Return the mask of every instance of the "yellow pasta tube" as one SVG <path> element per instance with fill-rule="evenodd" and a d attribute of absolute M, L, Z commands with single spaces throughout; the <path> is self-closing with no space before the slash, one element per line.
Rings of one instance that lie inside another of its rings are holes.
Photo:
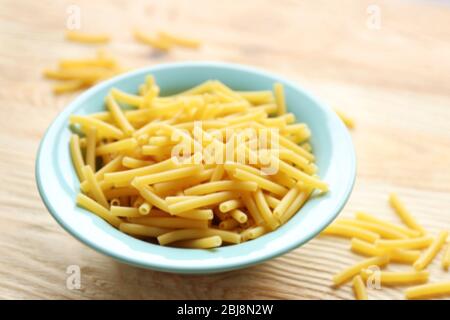
<path fill-rule="evenodd" d="M 237 91 L 238 94 L 249 102 L 253 104 L 254 105 L 258 105 L 265 104 L 273 102 L 275 98 L 274 97 L 273 92 L 269 91 Z"/>
<path fill-rule="evenodd" d="M 357 227 L 348 225 L 338 224 L 334 223 L 326 228 L 321 234 L 326 235 L 338 236 L 350 238 L 358 238 L 370 242 L 375 242 L 380 237 L 377 233 Z"/>
<path fill-rule="evenodd" d="M 106 105 L 118 127 L 122 130 L 125 136 L 131 136 L 135 130 L 131 124 L 129 122 L 124 113 L 113 97 L 113 95 L 109 94 L 106 99 Z"/>
<path fill-rule="evenodd" d="M 86 157 L 86 164 L 90 166 L 94 173 L 96 170 L 96 153 L 95 155 L 96 149 L 96 135 L 97 135 L 95 127 L 91 127 L 87 129 L 87 136 Z"/>
<path fill-rule="evenodd" d="M 242 196 L 242 200 L 244 203 L 248 211 L 252 217 L 256 224 L 260 225 L 260 224 L 264 223 L 264 219 L 260 213 L 258 208 L 252 196 L 248 193 L 243 193 Z"/>
<path fill-rule="evenodd" d="M 118 198 L 114 198 L 110 200 L 110 206 L 120 206 L 120 199 Z"/>
<path fill-rule="evenodd" d="M 117 228 L 119 227 L 119 226 L 122 222 L 119 218 L 112 215 L 109 210 L 90 198 L 80 193 L 80 194 L 77 195 L 76 202 L 78 205 L 86 209 L 95 214 L 101 218 L 105 220 L 110 224 Z"/>
<path fill-rule="evenodd" d="M 408 237 L 416 237 L 420 236 L 420 232 L 416 230 L 414 230 L 400 226 L 397 225 L 393 223 L 380 219 L 372 215 L 362 212 L 356 212 L 355 217 L 356 215 L 356 219 L 369 222 L 375 223 L 393 231 L 398 231 L 396 232 L 402 233 Z"/>
<path fill-rule="evenodd" d="M 189 240 L 180 241 L 174 244 L 177 247 L 195 249 L 209 249 L 218 247 L 222 245 L 222 239 L 218 236 L 211 236 L 213 237 L 208 237 L 204 238 Z"/>
<path fill-rule="evenodd" d="M 277 220 L 273 215 L 263 195 L 263 193 L 260 188 L 257 191 L 253 193 L 255 203 L 262 217 L 267 225 L 271 230 L 275 230 L 280 224 Z"/>
<path fill-rule="evenodd" d="M 286 113 L 286 106 L 284 93 L 284 89 L 282 84 L 280 83 L 276 83 L 275 82 L 273 90 L 274 89 L 275 100 L 278 108 L 277 113 L 278 115 L 282 115 Z"/>
<path fill-rule="evenodd" d="M 127 138 L 129 139 L 124 139 L 102 145 L 96 148 L 96 154 L 97 156 L 102 155 L 119 152 L 122 152 L 132 150 L 136 148 L 137 147 L 137 143 L 136 139 L 132 138 Z"/>
<path fill-rule="evenodd" d="M 214 214 L 212 210 L 210 209 L 194 209 L 194 210 L 182 212 L 178 213 L 176 216 L 195 220 L 211 220 L 214 218 Z"/>
<path fill-rule="evenodd" d="M 149 214 L 151 209 L 152 209 L 152 205 L 147 202 L 144 202 L 138 207 L 138 211 L 140 215 L 147 215 Z"/>
<path fill-rule="evenodd" d="M 134 35 L 135 39 L 142 43 L 149 45 L 154 48 L 157 49 L 164 51 L 169 51 L 172 46 L 170 42 L 159 39 L 153 38 L 139 31 L 135 30 Z"/>
<path fill-rule="evenodd" d="M 149 203 L 158 208 L 164 211 L 169 212 L 169 209 L 167 204 L 166 201 L 154 193 L 152 189 L 148 186 L 135 184 L 133 186 L 138 190 L 140 195 Z"/>
<path fill-rule="evenodd" d="M 129 221 L 133 223 L 140 224 L 148 226 L 165 228 L 176 229 L 183 229 L 196 228 L 201 229 L 208 228 L 208 222 L 205 220 L 196 220 L 177 217 L 160 217 L 147 216 L 143 217 L 135 218 L 130 218 Z"/>
<path fill-rule="evenodd" d="M 138 224 L 130 223 L 121 223 L 119 227 L 119 230 L 125 233 L 136 236 L 149 237 L 157 237 L 162 234 L 169 232 L 170 232 L 170 229 L 164 228 L 146 226 Z"/>
<path fill-rule="evenodd" d="M 232 243 L 236 244 L 241 242 L 241 238 L 240 234 L 230 231 L 210 228 L 204 229 L 185 229 L 172 231 L 159 236 L 158 237 L 158 242 L 162 245 L 167 245 L 176 241 L 196 239 L 205 237 L 218 236 L 222 239 L 223 242 Z"/>
<path fill-rule="evenodd" d="M 412 264 L 418 259 L 420 255 L 420 251 L 415 250 L 393 249 L 383 249 L 379 248 L 372 244 L 361 240 L 357 238 L 351 238 L 351 250 L 356 253 L 367 256 L 379 256 L 385 254 L 389 254 L 391 262 L 400 263 Z"/>
<path fill-rule="evenodd" d="M 441 262 L 442 268 L 447 271 L 450 265 L 450 244 L 447 244 L 446 248 L 444 252 L 444 254 L 442 258 L 442 264 Z"/>
<path fill-rule="evenodd" d="M 368 297 L 366 288 L 364 283 L 360 275 L 358 275 L 354 277 L 352 282 L 353 286 L 353 289 L 355 297 L 358 300 L 368 300 Z"/>
<path fill-rule="evenodd" d="M 413 271 L 395 272 L 379 271 L 376 275 L 379 280 L 381 285 L 391 286 L 394 285 L 403 285 L 418 284 L 427 282 L 429 277 L 429 271 Z M 366 280 L 374 273 L 370 270 L 362 270 L 361 275 L 364 280 Z"/>
<path fill-rule="evenodd" d="M 317 168 L 314 164 L 310 163 L 307 159 L 291 150 L 282 148 L 284 149 L 279 149 L 279 153 L 280 159 L 285 160 L 291 161 L 293 163 L 307 174 L 311 175 L 316 173 L 317 172 Z"/>
<path fill-rule="evenodd" d="M 58 83 L 53 86 L 53 93 L 55 94 L 59 94 L 76 91 L 84 87 L 86 84 L 84 81 L 75 79 L 73 80 L 67 80 L 61 83 Z"/>
<path fill-rule="evenodd" d="M 118 102 L 127 104 L 131 106 L 140 107 L 143 103 L 143 97 L 127 93 L 115 88 L 114 87 L 111 91 L 111 93 L 112 97 Z"/>
<path fill-rule="evenodd" d="M 386 228 L 385 226 L 378 224 L 360 220 L 346 219 L 341 219 L 343 218 L 336 220 L 336 223 L 350 225 L 369 230 L 379 234 L 381 237 L 389 239 L 404 239 L 409 238 L 403 233 L 399 232 L 396 230 L 390 228 Z"/>
<path fill-rule="evenodd" d="M 177 168 L 179 166 L 174 159 L 170 158 L 170 159 L 147 166 L 129 170 L 109 173 L 105 173 L 104 178 L 107 181 L 117 183 L 128 183 L 132 181 L 135 177 L 142 176 L 173 169 Z"/>
<path fill-rule="evenodd" d="M 362 270 L 367 268 L 371 266 L 378 266 L 380 267 L 386 265 L 389 261 L 389 255 L 384 255 L 382 256 L 372 257 L 355 264 L 345 269 L 334 276 L 333 277 L 333 282 L 335 286 L 341 285 L 349 280 L 356 275 L 358 275 Z"/>
<path fill-rule="evenodd" d="M 311 188 L 310 190 L 303 191 L 299 193 L 297 197 L 293 200 L 291 204 L 285 212 L 281 215 L 280 220 L 281 224 L 283 224 L 287 222 L 304 204 L 309 198 L 312 192 Z"/>
<path fill-rule="evenodd" d="M 110 211 L 112 215 L 119 217 L 140 217 L 141 215 L 138 210 L 137 208 L 128 207 L 118 206 L 111 205 Z"/>
<path fill-rule="evenodd" d="M 222 179 L 224 174 L 224 165 L 222 164 L 218 164 L 215 168 L 211 177 L 211 182 L 218 181 Z"/>
<path fill-rule="evenodd" d="M 282 215 L 286 212 L 288 208 L 292 203 L 297 196 L 298 196 L 299 192 L 300 191 L 298 187 L 295 187 L 289 190 L 289 191 L 282 199 L 275 209 L 274 208 L 273 214 L 276 219 L 280 219 Z"/>
<path fill-rule="evenodd" d="M 134 180 L 137 184 L 146 185 L 170 181 L 174 180 L 188 177 L 193 176 L 202 170 L 202 166 L 190 166 L 188 167 L 179 168 L 163 172 L 160 172 L 147 175 L 134 178 Z"/>
<path fill-rule="evenodd" d="M 234 199 L 223 202 L 219 206 L 219 210 L 224 213 L 229 212 L 235 209 L 241 208 L 244 205 L 242 201 L 238 199 Z"/>
<path fill-rule="evenodd" d="M 109 35 L 105 34 L 98 34 L 88 33 L 77 31 L 72 30 L 70 31 L 66 31 L 66 35 L 65 35 L 67 40 L 72 41 L 90 44 L 106 43 L 110 41 L 110 39 Z"/>
<path fill-rule="evenodd" d="M 84 166 L 82 169 L 83 173 L 90 186 L 90 191 L 97 202 L 106 208 L 109 208 L 109 205 L 103 192 L 98 183 L 90 166 Z"/>
<path fill-rule="evenodd" d="M 79 180 L 80 181 L 86 180 L 85 179 L 82 169 L 84 165 L 84 162 L 80 147 L 79 136 L 75 134 L 72 134 L 70 138 L 70 152 L 73 164 Z"/>
<path fill-rule="evenodd" d="M 173 43 L 173 44 L 185 47 L 192 48 L 198 48 L 201 44 L 201 42 L 197 40 L 185 38 L 186 37 L 181 37 L 167 32 L 161 31 L 159 33 L 159 37 L 165 41 L 169 43 Z"/>
<path fill-rule="evenodd" d="M 256 191 L 258 186 L 255 182 L 251 181 L 233 181 L 225 180 L 223 181 L 216 181 L 202 184 L 194 186 L 184 190 L 184 195 L 202 195 L 220 191 Z"/>
<path fill-rule="evenodd" d="M 407 299 L 420 299 L 437 297 L 450 295 L 450 281 L 445 282 L 436 283 L 420 285 L 420 286 L 411 287 L 405 290 L 405 295 Z"/>
<path fill-rule="evenodd" d="M 219 203 L 236 197 L 235 193 L 230 191 L 223 191 L 221 192 L 213 193 L 196 198 L 169 205 L 168 210 L 170 212 L 173 214 L 177 214 L 184 211 L 187 211 Z"/>
<path fill-rule="evenodd" d="M 412 215 L 411 215 L 395 193 L 391 193 L 389 198 L 389 202 L 392 207 L 396 212 L 405 224 L 411 229 L 419 231 L 421 235 L 425 235 L 426 231 L 422 226 L 418 224 Z"/>
<path fill-rule="evenodd" d="M 354 120 L 346 114 L 342 112 L 342 111 L 335 108 L 334 110 L 338 116 L 347 127 L 351 129 L 354 128 L 355 124 Z"/>
<path fill-rule="evenodd" d="M 240 180 L 247 181 L 252 181 L 256 183 L 259 187 L 265 190 L 269 191 L 273 193 L 281 196 L 285 195 L 288 191 L 286 188 L 260 176 L 255 175 L 247 171 L 239 169 L 236 169 L 233 173 L 233 177 L 234 177 Z"/>
<path fill-rule="evenodd" d="M 248 218 L 246 214 L 240 210 L 239 209 L 235 209 L 230 212 L 231 217 L 239 223 L 242 224 L 248 221 Z"/>
<path fill-rule="evenodd" d="M 86 127 L 96 127 L 98 134 L 104 137 L 111 138 L 119 139 L 123 138 L 123 132 L 118 128 L 98 119 L 92 117 L 76 115 L 71 115 L 69 119 L 70 123 L 73 124 L 77 123 Z"/>
<path fill-rule="evenodd" d="M 282 201 L 270 195 L 266 194 L 264 194 L 264 196 L 268 204 L 271 209 L 275 209 L 278 205 Z"/>
<path fill-rule="evenodd" d="M 381 239 L 376 240 L 375 244 L 377 247 L 389 249 L 395 248 L 410 249 L 420 249 L 427 248 L 433 241 L 434 240 L 430 237 L 426 236 L 422 237 L 409 239 L 389 240 L 379 240 Z"/>
<path fill-rule="evenodd" d="M 127 156 L 124 156 L 122 160 L 122 165 L 127 168 L 133 169 L 142 167 L 154 164 L 154 162 L 149 160 L 145 160 L 137 159 Z"/>
<path fill-rule="evenodd" d="M 252 227 L 247 229 L 242 232 L 241 231 L 241 235 L 242 241 L 246 241 L 255 239 L 263 235 L 268 232 L 268 228 L 267 230 L 264 226 L 255 226 L 257 227 Z"/>
<path fill-rule="evenodd" d="M 229 218 L 231 219 L 226 219 L 220 222 L 219 225 L 219 229 L 228 230 L 234 229 L 235 228 L 239 226 L 239 224 L 236 220 Z"/>
<path fill-rule="evenodd" d="M 442 247 L 445 243 L 448 236 L 448 232 L 444 231 L 441 231 L 437 237 L 431 244 L 427 249 L 414 264 L 414 268 L 418 271 L 425 269 L 431 262 L 441 249 Z"/>
<path fill-rule="evenodd" d="M 281 160 L 278 160 L 279 170 L 285 173 L 290 176 L 294 177 L 297 180 L 308 187 L 316 188 L 320 190 L 325 192 L 328 191 L 328 185 L 324 182 L 301 171 L 291 166 L 285 162 Z"/>

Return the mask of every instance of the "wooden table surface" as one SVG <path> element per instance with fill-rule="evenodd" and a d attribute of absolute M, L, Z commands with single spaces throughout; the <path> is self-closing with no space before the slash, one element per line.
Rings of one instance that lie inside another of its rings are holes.
<path fill-rule="evenodd" d="M 367 1 L 363 0 L 327 1 L 206 1 L 132 1 L 119 0 L 109 1 L 50 1 L 0 0 L 0 298 L 127 299 L 230 299 L 253 298 L 300 299 L 353 299 L 353 294 L 349 285 L 336 290 L 330 287 L 332 274 L 362 258 L 349 252 L 349 241 L 325 237 L 318 238 L 284 256 L 248 269 L 207 276 L 186 276 L 161 273 L 124 265 L 83 245 L 63 230 L 48 213 L 39 197 L 34 178 L 34 162 L 39 142 L 50 122 L 76 95 L 53 96 L 50 82 L 41 78 L 42 68 L 55 66 L 59 58 L 94 56 L 97 47 L 65 42 L 63 38 L 70 5 L 75 3 L 81 10 L 82 30 L 107 32 L 115 35 L 107 48 L 129 67 L 147 66 L 163 62 L 189 60 L 221 60 L 252 65 L 285 75 L 314 93 L 324 101 L 354 116 L 357 126 L 352 132 L 358 160 L 358 177 L 351 199 L 341 215 L 350 216 L 359 208 L 396 222 L 387 202 L 388 192 L 396 191 L 421 223 L 433 234 L 444 228 L 450 228 L 450 4 L 444 1 Z M 158 54 L 133 40 L 131 33 L 134 27 L 171 30 L 203 40 L 205 45 L 199 50 L 176 49 L 167 54 Z M 81 267 L 81 290 L 70 290 L 66 287 L 67 269 L 71 264 Z M 372 299 L 403 299 L 403 287 L 368 291 Z M 431 267 L 431 281 L 450 280 L 450 272 L 444 273 L 436 260 Z"/>

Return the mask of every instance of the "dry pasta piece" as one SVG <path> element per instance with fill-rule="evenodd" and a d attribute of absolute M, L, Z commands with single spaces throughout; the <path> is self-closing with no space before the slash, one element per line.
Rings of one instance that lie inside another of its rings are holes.
<path fill-rule="evenodd" d="M 235 193 L 230 191 L 223 191 L 221 192 L 213 193 L 206 195 L 200 197 L 195 199 L 191 199 L 170 205 L 168 207 L 168 211 L 173 214 L 177 214 L 181 212 L 199 208 L 214 204 L 220 203 L 224 201 L 229 200 L 236 197 Z"/>
<path fill-rule="evenodd" d="M 448 269 L 450 265 L 450 246 L 448 243 L 444 252 L 444 254 L 442 258 L 442 262 L 441 264 L 443 268 L 443 269 L 448 270 Z"/>
<path fill-rule="evenodd" d="M 374 242 L 379 240 L 379 234 L 368 230 L 353 226 L 334 223 L 323 230 L 321 234 L 326 235 L 338 236 L 350 238 L 356 238 L 370 242 Z"/>
<path fill-rule="evenodd" d="M 89 33 L 78 31 L 70 30 L 72 31 L 66 31 L 66 32 L 65 36 L 67 40 L 77 42 L 89 44 L 95 44 L 106 43 L 110 41 L 110 39 L 109 35 L 105 34 L 97 34 Z"/>
<path fill-rule="evenodd" d="M 355 217 L 356 215 L 356 219 L 369 222 L 375 223 L 380 225 L 395 232 L 403 233 L 405 236 L 410 237 L 416 237 L 420 236 L 420 232 L 416 230 L 414 230 L 400 226 L 397 225 L 393 223 L 380 219 L 372 215 L 362 212 L 356 212 Z"/>
<path fill-rule="evenodd" d="M 216 181 L 220 181 L 223 177 L 224 173 L 224 165 L 222 164 L 218 164 L 215 168 L 210 180 L 212 182 Z"/>
<path fill-rule="evenodd" d="M 126 117 L 124 113 L 120 107 L 115 100 L 112 94 L 109 94 L 106 99 L 106 105 L 118 127 L 122 130 L 125 136 L 130 136 L 133 134 L 135 130 Z"/>
<path fill-rule="evenodd" d="M 214 218 L 214 214 L 213 210 L 209 209 L 195 209 L 193 210 L 177 213 L 176 216 L 195 220 L 211 220 Z"/>
<path fill-rule="evenodd" d="M 414 268 L 418 271 L 425 269 L 431 262 L 441 249 L 444 244 L 445 243 L 448 236 L 448 232 L 444 231 L 441 231 L 437 237 L 431 244 L 427 249 L 414 264 Z"/>
<path fill-rule="evenodd" d="M 281 217 L 287 210 L 294 200 L 298 195 L 300 191 L 298 187 L 294 187 L 284 196 L 273 212 L 275 218 L 280 219 Z"/>
<path fill-rule="evenodd" d="M 87 134 L 86 155 L 86 164 L 90 166 L 94 173 L 96 170 L 96 153 L 95 155 L 96 149 L 96 138 L 97 134 L 96 129 L 95 127 L 91 127 L 87 129 Z"/>
<path fill-rule="evenodd" d="M 333 278 L 333 282 L 335 286 L 341 285 L 349 280 L 353 277 L 361 272 L 361 270 L 365 269 L 371 266 L 377 266 L 381 267 L 385 265 L 389 262 L 389 255 L 384 255 L 380 256 L 369 258 L 351 266 L 335 275 Z"/>
<path fill-rule="evenodd" d="M 140 217 L 141 215 L 138 210 L 137 208 L 120 206 L 111 205 L 110 210 L 111 214 L 118 217 Z"/>
<path fill-rule="evenodd" d="M 311 188 L 310 190 L 306 190 L 301 192 L 294 200 L 286 211 L 281 215 L 280 220 L 281 224 L 287 223 L 286 222 L 290 219 L 291 219 L 294 214 L 300 209 L 309 198 L 312 192 Z"/>
<path fill-rule="evenodd" d="M 355 297 L 358 300 L 368 300 L 368 297 L 364 282 L 363 281 L 360 275 L 358 275 L 353 278 L 353 289 Z"/>
<path fill-rule="evenodd" d="M 373 270 L 361 270 L 361 275 L 364 280 L 366 280 L 372 276 L 376 276 L 379 280 L 381 285 L 393 286 L 394 285 L 404 285 L 419 284 L 427 282 L 429 277 L 429 271 L 411 271 L 397 272 L 377 271 L 377 274 L 373 274 Z"/>
<path fill-rule="evenodd" d="M 165 233 L 170 232 L 170 229 L 156 227 L 146 226 L 138 224 L 130 223 L 121 223 L 119 226 L 119 230 L 125 233 L 136 236 L 151 237 L 157 237 Z"/>
<path fill-rule="evenodd" d="M 392 249 L 382 249 L 377 247 L 371 243 L 366 242 L 361 240 L 357 238 L 351 238 L 351 250 L 356 253 L 367 256 L 379 256 L 385 254 L 389 254 L 391 262 L 399 263 L 412 264 L 420 257 L 420 251 L 416 250 Z"/>
<path fill-rule="evenodd" d="M 422 226 L 418 224 L 412 215 L 411 215 L 395 193 L 391 193 L 389 198 L 389 202 L 399 216 L 406 225 L 411 229 L 419 231 L 421 235 L 425 235 L 426 231 Z"/>
<path fill-rule="evenodd" d="M 280 223 L 277 220 L 273 215 L 263 195 L 263 193 L 260 188 L 257 191 L 253 193 L 255 203 L 263 219 L 268 227 L 272 230 L 274 230 L 279 227 Z"/>
<path fill-rule="evenodd" d="M 240 208 L 244 206 L 244 203 L 239 199 L 233 199 L 221 203 L 219 206 L 219 210 L 224 213 L 232 211 L 232 210 Z"/>
<path fill-rule="evenodd" d="M 208 237 L 197 239 L 180 241 L 174 244 L 174 246 L 185 248 L 198 249 L 210 249 L 218 247 L 222 245 L 222 238 L 219 236 L 210 236 L 212 237 Z"/>
<path fill-rule="evenodd" d="M 354 119 L 348 116 L 348 115 L 344 113 L 340 110 L 336 109 L 334 109 L 336 113 L 342 121 L 348 128 L 353 129 L 355 125 Z"/>
<path fill-rule="evenodd" d="M 184 195 L 202 195 L 220 191 L 257 191 L 258 186 L 255 182 L 251 181 L 237 181 L 223 180 L 221 181 L 216 181 L 202 184 L 194 186 L 184 190 Z"/>
<path fill-rule="evenodd" d="M 282 115 L 286 113 L 286 106 L 284 93 L 284 89 L 282 84 L 280 83 L 275 83 L 274 86 L 274 91 L 276 103 L 278 108 L 277 113 L 278 115 Z"/>
<path fill-rule="evenodd" d="M 109 205 L 103 192 L 98 183 L 90 166 L 84 166 L 82 169 L 83 174 L 90 186 L 90 191 L 92 194 L 95 200 L 105 208 L 109 208 Z"/>
<path fill-rule="evenodd" d="M 162 245 L 167 245 L 171 243 L 183 240 L 188 240 L 201 238 L 205 237 L 216 236 L 220 236 L 223 242 L 232 243 L 236 244 L 241 242 L 241 238 L 240 234 L 230 231 L 210 228 L 204 229 L 185 229 L 172 231 L 164 234 L 158 237 L 158 242 Z"/>
<path fill-rule="evenodd" d="M 166 42 L 185 47 L 192 48 L 197 48 L 201 46 L 201 42 L 197 40 L 187 38 L 175 35 L 164 31 L 160 31 L 158 35 L 162 39 Z"/>
<path fill-rule="evenodd" d="M 267 232 L 268 232 L 268 229 L 263 226 L 258 226 L 250 228 L 249 228 L 245 230 L 241 233 L 242 241 L 252 240 L 257 238 L 263 235 Z"/>
<path fill-rule="evenodd" d="M 247 181 L 252 181 L 256 183 L 259 187 L 263 189 L 273 193 L 277 195 L 281 195 L 281 196 L 285 195 L 288 191 L 286 188 L 267 179 L 244 170 L 238 169 L 236 169 L 233 173 L 233 177 L 240 180 Z"/>
<path fill-rule="evenodd" d="M 208 228 L 208 223 L 204 220 L 195 220 L 177 217 L 160 217 L 147 216 L 143 217 L 135 218 L 130 218 L 129 221 L 133 223 L 140 224 L 148 226 L 165 228 L 176 229 L 183 229 L 196 228 L 201 229 Z"/>
<path fill-rule="evenodd" d="M 235 209 L 231 211 L 230 212 L 231 217 L 239 223 L 242 224 L 248 221 L 248 218 L 246 214 L 242 211 L 238 209 Z"/>
<path fill-rule="evenodd" d="M 120 103 L 124 103 L 131 106 L 140 107 L 143 103 L 143 98 L 140 96 L 135 95 L 127 93 L 116 88 L 111 89 L 111 94 L 114 99 Z"/>
<path fill-rule="evenodd" d="M 450 281 L 445 282 L 426 284 L 409 288 L 405 290 L 405 295 L 407 299 L 420 299 L 437 297 L 450 295 Z"/>
<path fill-rule="evenodd" d="M 406 235 L 396 230 L 391 229 L 379 224 L 369 222 L 365 221 L 349 219 L 339 219 L 335 221 L 338 223 L 345 224 L 354 226 L 369 230 L 379 234 L 381 237 L 389 239 L 404 239 L 408 238 Z"/>
<path fill-rule="evenodd" d="M 136 139 L 132 138 L 127 138 L 129 139 L 124 139 L 109 143 L 100 146 L 96 148 L 96 154 L 97 156 L 114 153 L 121 152 L 129 150 L 133 150 L 137 146 L 137 142 Z"/>
<path fill-rule="evenodd" d="M 257 207 L 255 202 L 253 198 L 250 194 L 246 193 L 242 193 L 242 200 L 244 203 L 253 220 L 257 223 L 256 224 L 260 225 L 265 222 Z"/>
<path fill-rule="evenodd" d="M 147 202 L 144 202 L 138 207 L 138 211 L 140 215 L 148 215 L 150 212 L 152 208 L 152 205 Z"/>
<path fill-rule="evenodd" d="M 151 165 L 152 164 L 154 164 L 154 162 L 149 160 L 143 160 L 134 158 L 127 156 L 126 156 L 122 158 L 122 165 L 127 168 L 133 169 Z"/>
<path fill-rule="evenodd" d="M 117 128 L 105 122 L 92 117 L 77 115 L 71 115 L 69 119 L 71 124 L 79 124 L 88 127 L 95 127 L 99 135 L 103 137 L 108 137 L 112 138 L 119 139 L 123 138 L 123 132 Z"/>
<path fill-rule="evenodd" d="M 110 224 L 117 228 L 119 227 L 119 225 L 123 222 L 119 218 L 112 215 L 109 210 L 90 198 L 80 193 L 80 194 L 77 195 L 76 202 L 78 205 L 86 209 L 95 214 L 101 218 L 105 220 Z"/>
<path fill-rule="evenodd" d="M 422 237 L 409 239 L 389 240 L 382 240 L 380 239 L 376 240 L 375 244 L 377 247 L 389 249 L 397 248 L 408 249 L 421 249 L 429 247 L 433 240 L 433 238 L 426 236 Z"/>
<path fill-rule="evenodd" d="M 80 147 L 79 136 L 75 134 L 72 134 L 70 140 L 70 150 L 72 161 L 73 164 L 78 177 L 79 181 L 81 181 L 85 180 L 84 174 L 82 169 L 84 165 L 84 162 Z"/>
<path fill-rule="evenodd" d="M 219 225 L 219 229 L 227 230 L 231 230 L 234 229 L 239 226 L 239 222 L 231 218 L 230 219 L 226 219 L 220 222 Z"/>
<path fill-rule="evenodd" d="M 139 193 L 147 202 L 160 209 L 166 212 L 169 212 L 169 208 L 165 200 L 160 197 L 156 194 L 154 193 L 153 189 L 149 186 L 134 184 L 133 186 L 137 189 Z"/>
<path fill-rule="evenodd" d="M 153 184 L 163 182 L 171 181 L 192 176 L 198 173 L 202 170 L 203 166 L 199 166 L 191 166 L 160 172 L 154 173 L 147 175 L 134 178 L 133 181 L 138 184 L 145 185 Z"/>
<path fill-rule="evenodd" d="M 86 85 L 84 81 L 75 79 L 73 80 L 68 80 L 61 83 L 58 83 L 53 86 L 53 93 L 55 94 L 59 94 L 71 92 L 76 91 L 81 89 Z"/>
<path fill-rule="evenodd" d="M 135 30 L 134 35 L 135 39 L 142 43 L 149 45 L 154 48 L 157 49 L 164 51 L 169 51 L 172 46 L 173 45 L 169 42 L 161 39 L 153 38 L 150 36 L 139 31 Z"/>

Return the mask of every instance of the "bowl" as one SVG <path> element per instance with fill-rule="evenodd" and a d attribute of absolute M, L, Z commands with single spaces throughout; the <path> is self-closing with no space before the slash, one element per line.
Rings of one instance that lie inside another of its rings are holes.
<path fill-rule="evenodd" d="M 220 272 L 247 267 L 278 256 L 298 247 L 310 240 L 329 224 L 339 214 L 349 197 L 355 180 L 355 156 L 351 138 L 347 129 L 332 109 L 296 84 L 282 77 L 247 66 L 217 62 L 184 62 L 164 64 L 144 68 L 121 75 L 96 85 L 79 96 L 60 113 L 47 130 L 41 142 L 36 161 L 36 179 L 39 192 L 47 208 L 54 218 L 65 230 L 90 247 L 122 262 L 141 267 L 166 272 L 196 274 Z M 122 233 L 97 216 L 75 205 L 75 199 L 79 189 L 79 183 L 72 164 L 69 152 L 69 114 L 90 114 L 104 109 L 104 98 L 113 86 L 134 94 L 149 72 L 154 75 L 163 95 L 174 93 L 194 86 L 208 79 L 217 79 L 236 90 L 271 90 L 274 82 L 280 82 L 284 85 L 286 100 L 289 112 L 293 112 L 299 121 L 307 123 L 312 133 L 311 142 L 316 159 L 320 177 L 329 184 L 329 192 L 321 196 L 312 198 L 303 207 L 292 219 L 278 229 L 257 239 L 236 245 L 232 245 L 209 250 L 185 249 L 166 247 L 142 241 Z"/>

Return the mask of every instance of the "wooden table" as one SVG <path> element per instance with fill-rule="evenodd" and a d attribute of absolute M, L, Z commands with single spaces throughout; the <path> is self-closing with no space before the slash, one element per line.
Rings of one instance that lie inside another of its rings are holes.
<path fill-rule="evenodd" d="M 182 60 L 222 60 L 253 65 L 282 74 L 293 79 L 331 105 L 340 108 L 355 118 L 357 126 L 352 133 L 358 156 L 358 176 L 354 192 L 342 215 L 351 216 L 358 208 L 397 221 L 387 204 L 388 192 L 396 191 L 421 223 L 432 233 L 450 226 L 450 5 L 441 2 L 409 1 L 375 1 L 378 7 L 368 7 L 373 1 L 348 0 L 344 1 L 169 1 L 133 1 L 133 6 L 127 1 L 34 1 L 0 0 L 0 205 L 0 298 L 127 299 L 212 299 L 270 298 L 283 299 L 353 299 L 353 293 L 348 285 L 337 290 L 330 288 L 332 274 L 362 258 L 349 252 L 349 241 L 326 237 L 318 238 L 284 256 L 248 269 L 207 276 L 183 276 L 144 270 L 119 263 L 88 248 L 63 231 L 46 210 L 38 194 L 34 179 L 34 161 L 39 142 L 51 121 L 76 95 L 53 96 L 50 82 L 41 78 L 42 68 L 55 66 L 58 59 L 66 57 L 84 57 L 94 55 L 97 47 L 63 41 L 68 6 L 75 2 L 81 10 L 82 29 L 86 31 L 102 31 L 115 34 L 109 48 L 126 66 L 135 67 Z M 176 49 L 165 56 L 134 42 L 131 32 L 134 27 L 171 30 L 203 40 L 205 45 L 199 50 Z M 77 264 L 81 269 L 81 290 L 66 289 L 66 268 Z M 403 299 L 403 287 L 369 291 L 371 299 Z M 450 273 L 443 272 L 436 260 L 431 267 L 431 281 L 450 279 Z M 381 14 L 377 25 L 377 11 Z"/>

